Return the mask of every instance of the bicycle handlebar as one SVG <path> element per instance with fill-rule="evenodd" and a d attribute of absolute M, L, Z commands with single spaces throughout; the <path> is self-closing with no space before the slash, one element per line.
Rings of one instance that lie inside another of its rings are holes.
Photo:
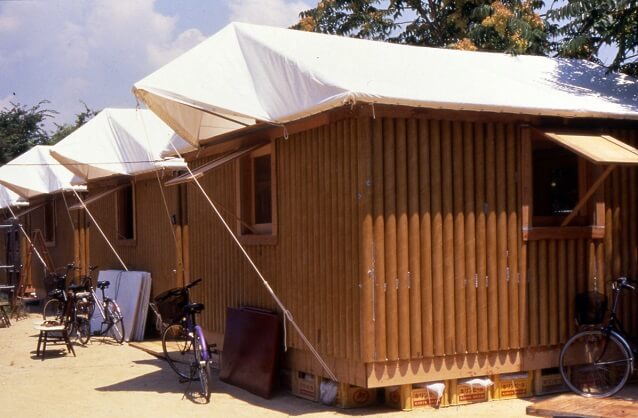
<path fill-rule="evenodd" d="M 626 277 L 620 277 L 614 281 L 614 285 L 616 286 L 620 289 L 626 289 L 635 290 L 638 283 L 634 280 L 630 279 Z"/>
<path fill-rule="evenodd" d="M 195 286 L 201 282 L 202 280 L 202 278 L 199 278 L 190 283 L 183 287 L 186 289 L 190 289 L 190 288 Z"/>

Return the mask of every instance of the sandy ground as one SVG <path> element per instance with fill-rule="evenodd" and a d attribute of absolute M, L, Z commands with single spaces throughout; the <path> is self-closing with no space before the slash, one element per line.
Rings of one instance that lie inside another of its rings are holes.
<path fill-rule="evenodd" d="M 0 328 L 0 412 L 3 417 L 52 417 L 56 416 L 79 417 L 200 417 L 238 417 L 327 416 L 342 415 L 361 416 L 372 415 L 388 417 L 524 417 L 529 400 L 497 401 L 467 406 L 442 408 L 438 410 L 417 410 L 410 412 L 394 411 L 381 406 L 366 409 L 344 410 L 307 401 L 281 391 L 273 399 L 265 400 L 233 386 L 220 382 L 214 373 L 211 401 L 207 404 L 198 403 L 196 398 L 184 395 L 188 384 L 181 383 L 165 362 L 141 350 L 125 345 L 115 345 L 102 338 L 93 338 L 87 346 L 74 345 L 77 357 L 63 353 L 61 344 L 47 349 L 47 358 L 43 361 L 35 357 L 37 333 L 32 326 L 36 316 L 13 323 L 11 328 Z"/>

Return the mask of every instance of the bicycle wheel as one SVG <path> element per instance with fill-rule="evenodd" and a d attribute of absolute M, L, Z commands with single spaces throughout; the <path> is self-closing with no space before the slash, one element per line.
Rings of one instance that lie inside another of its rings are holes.
<path fill-rule="evenodd" d="M 111 336 L 117 343 L 122 344 L 124 340 L 125 334 L 123 319 L 120 309 L 116 302 L 112 300 L 107 300 L 105 310 L 106 320 L 108 323 L 107 334 Z"/>
<path fill-rule="evenodd" d="M 179 324 L 173 324 L 166 328 L 162 337 L 162 346 L 165 357 L 170 367 L 183 379 L 192 380 L 198 378 L 192 374 L 192 367 L 195 361 L 192 339 L 189 335 L 188 330 Z"/>
<path fill-rule="evenodd" d="M 202 333 L 201 332 L 201 328 L 197 327 L 193 337 L 194 341 L 193 345 L 195 356 L 195 361 L 194 365 L 197 369 L 197 377 L 199 378 L 202 396 L 208 401 L 210 397 L 209 384 L 210 379 L 209 370 L 209 363 L 207 353 L 206 343 Z"/>
<path fill-rule="evenodd" d="M 599 330 L 590 330 L 578 333 L 569 339 L 561 351 L 560 356 L 560 372 L 566 385 L 574 392 L 585 397 L 601 398 L 611 396 L 620 390 L 624 386 L 632 371 L 633 359 L 631 352 L 626 343 L 614 333 L 610 333 Z"/>
<path fill-rule="evenodd" d="M 61 321 L 64 308 L 64 304 L 56 299 L 50 299 L 45 305 L 43 311 L 43 319 L 46 321 Z"/>
<path fill-rule="evenodd" d="M 90 323 L 89 319 L 83 316 L 78 316 L 76 319 L 76 333 L 79 341 L 82 345 L 86 345 L 90 339 Z"/>

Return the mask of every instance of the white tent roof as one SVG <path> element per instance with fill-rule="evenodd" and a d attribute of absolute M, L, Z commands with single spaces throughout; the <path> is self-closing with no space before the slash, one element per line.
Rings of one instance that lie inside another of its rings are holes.
<path fill-rule="evenodd" d="M 86 180 L 118 175 L 136 175 L 170 166 L 175 167 L 186 166 L 182 159 L 163 159 L 162 154 L 167 153 L 174 154 L 172 143 L 180 153 L 192 150 L 193 147 L 177 135 L 161 120 L 147 109 L 119 109 L 107 108 L 51 148 L 51 155 L 76 174 Z"/>
<path fill-rule="evenodd" d="M 177 132 L 194 145 L 200 140 L 262 121 L 280 124 L 345 104 L 359 102 L 391 104 L 431 108 L 504 112 L 567 117 L 602 117 L 638 119 L 638 81 L 623 75 L 606 73 L 604 68 L 586 61 L 408 46 L 246 24 L 233 23 L 199 45 L 135 84 L 133 92 Z"/>
<path fill-rule="evenodd" d="M 20 198 L 20 196 L 4 186 L 0 185 L 0 209 L 3 209 L 9 206 L 17 203 Z"/>
<path fill-rule="evenodd" d="M 28 199 L 43 194 L 55 193 L 64 190 L 70 190 L 71 188 L 84 189 L 84 187 L 76 187 L 84 182 L 53 158 L 49 152 L 51 146 L 37 145 L 9 162 L 0 168 L 0 183 L 24 198 Z"/>

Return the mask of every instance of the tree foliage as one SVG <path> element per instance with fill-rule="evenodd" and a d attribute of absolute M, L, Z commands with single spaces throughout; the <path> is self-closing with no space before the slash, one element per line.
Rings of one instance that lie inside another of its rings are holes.
<path fill-rule="evenodd" d="M 0 164 L 4 164 L 14 158 L 36 145 L 48 144 L 49 137 L 44 127 L 45 120 L 53 116 L 56 112 L 45 107 L 50 102 L 46 101 L 42 101 L 31 107 L 26 106 L 18 103 L 11 103 L 11 107 L 0 110 Z"/>
<path fill-rule="evenodd" d="M 565 57 L 583 58 L 601 63 L 600 57 L 603 47 L 615 52 L 613 60 L 608 66 L 610 70 L 622 71 L 638 77 L 638 0 L 569 0 L 565 2 L 554 2 L 547 14 L 547 19 L 558 26 L 559 41 L 556 46 L 558 54 Z"/>
<path fill-rule="evenodd" d="M 491 50 L 521 53 L 542 54 L 547 52 L 548 44 L 544 23 L 537 11 L 543 5 L 543 1 L 523 0 L 320 0 L 316 8 L 305 11 L 300 14 L 300 20 L 293 28 L 302 30 L 416 45 L 440 47 L 448 47 L 470 50 Z"/>
<path fill-rule="evenodd" d="M 84 107 L 84 110 L 76 115 L 75 124 L 55 124 L 57 129 L 51 136 L 48 142 L 51 145 L 55 144 L 69 135 L 99 113 L 99 111 L 94 110 L 88 107 L 86 103 L 81 102 Z"/>
<path fill-rule="evenodd" d="M 44 100 L 31 107 L 17 103 L 13 103 L 8 107 L 0 109 L 0 165 L 4 164 L 25 152 L 35 145 L 52 145 L 64 138 L 95 116 L 99 112 L 91 109 L 83 102 L 85 110 L 77 114 L 74 124 L 55 124 L 56 130 L 52 133 L 47 132 L 45 125 L 48 120 L 59 113 L 48 108 L 49 102 Z"/>

